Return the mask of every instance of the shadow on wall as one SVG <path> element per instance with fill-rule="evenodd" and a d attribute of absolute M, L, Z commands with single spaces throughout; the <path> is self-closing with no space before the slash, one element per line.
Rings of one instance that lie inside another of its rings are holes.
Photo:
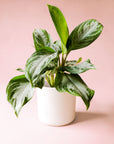
<path fill-rule="evenodd" d="M 107 114 L 103 113 L 89 112 L 76 112 L 76 116 L 75 120 L 70 124 L 74 124 L 86 121 L 89 121 L 98 119 L 102 119 L 107 117 Z"/>

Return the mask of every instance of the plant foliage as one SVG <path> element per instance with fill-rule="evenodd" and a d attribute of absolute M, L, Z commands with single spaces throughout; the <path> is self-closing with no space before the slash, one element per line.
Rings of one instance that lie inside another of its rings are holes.
<path fill-rule="evenodd" d="M 49 12 L 50 14 L 60 39 L 54 42 L 53 41 L 50 35 L 46 30 L 42 29 L 35 29 L 33 32 L 33 39 L 34 43 L 35 51 L 28 59 L 25 66 L 25 71 L 20 68 L 16 69 L 21 72 L 24 72 L 24 75 L 17 76 L 10 80 L 7 87 L 6 91 L 7 95 L 7 99 L 11 104 L 15 111 L 15 115 L 16 113 L 17 117 L 22 107 L 32 98 L 35 86 L 36 87 L 41 88 L 44 86 L 46 79 L 50 86 L 51 87 L 55 87 L 57 91 L 62 92 L 67 92 L 75 96 L 77 96 L 81 97 L 86 106 L 87 110 L 89 108 L 91 99 L 92 99 L 94 94 L 94 90 L 90 89 L 87 85 L 82 79 L 79 74 L 91 69 L 95 69 L 94 65 L 91 63 L 89 59 L 83 62 L 81 57 L 76 60 L 67 61 L 67 57 L 68 55 L 71 51 L 80 49 L 88 46 L 89 45 L 98 38 L 101 33 L 103 29 L 103 25 L 96 20 L 94 19 L 90 19 L 84 22 L 79 25 L 69 34 L 67 23 L 64 16 L 60 10 L 60 9 L 54 6 L 50 5 L 48 5 Z"/>

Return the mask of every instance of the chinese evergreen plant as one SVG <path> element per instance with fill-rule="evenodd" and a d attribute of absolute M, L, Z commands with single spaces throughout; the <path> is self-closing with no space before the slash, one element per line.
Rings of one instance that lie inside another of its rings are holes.
<path fill-rule="evenodd" d="M 103 25 L 96 20 L 94 19 L 90 19 L 84 22 L 79 25 L 69 34 L 69 32 L 67 24 L 63 14 L 62 13 L 59 8 L 58 8 L 54 6 L 48 5 L 48 8 L 52 19 L 58 34 L 60 38 L 60 40 L 53 42 L 51 37 L 50 35 L 46 30 L 42 29 L 35 29 L 33 32 L 33 37 L 35 49 L 35 52 L 28 59 L 25 66 L 25 70 L 20 69 L 16 69 L 18 70 L 25 73 L 22 75 L 17 76 L 10 80 L 6 89 L 7 97 L 8 102 L 12 105 L 15 111 L 17 117 L 22 107 L 32 98 L 34 90 L 35 87 L 42 88 L 44 85 L 46 79 L 50 86 L 51 87 L 55 87 L 57 91 L 62 92 L 67 92 L 75 96 L 80 96 L 88 109 L 90 105 L 90 102 L 94 94 L 94 90 L 90 89 L 85 83 L 79 75 L 79 74 L 84 72 L 90 69 L 95 69 L 94 65 L 91 63 L 89 59 L 81 63 L 82 59 L 83 58 L 79 58 L 78 60 L 67 61 L 67 57 L 68 55 L 71 51 L 80 49 L 88 46 L 89 45 L 98 38 L 101 33 L 103 29 Z"/>

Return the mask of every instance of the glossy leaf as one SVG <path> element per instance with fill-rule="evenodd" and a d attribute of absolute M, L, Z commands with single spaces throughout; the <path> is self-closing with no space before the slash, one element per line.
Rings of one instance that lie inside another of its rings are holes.
<path fill-rule="evenodd" d="M 61 41 L 59 40 L 55 41 L 54 44 L 56 44 L 61 50 Z"/>
<path fill-rule="evenodd" d="M 61 48 L 56 44 L 55 43 L 50 46 L 53 50 L 59 54 L 62 52 Z"/>
<path fill-rule="evenodd" d="M 76 64 L 77 61 L 75 60 L 70 60 L 72 61 L 67 61 L 65 62 L 65 66 L 71 66 L 75 64 Z"/>
<path fill-rule="evenodd" d="M 27 61 L 25 68 L 25 75 L 27 79 L 31 82 L 33 86 L 37 84 L 40 77 L 42 77 L 44 73 L 48 70 L 52 69 L 53 65 L 54 64 L 52 64 L 55 59 L 57 59 L 58 55 L 56 52 L 52 52 L 52 48 L 48 48 L 47 51 L 45 48 L 45 51 L 37 51 L 34 53 L 32 55 Z M 39 87 L 38 84 L 37 86 Z"/>
<path fill-rule="evenodd" d="M 49 33 L 45 30 L 41 29 L 35 29 L 33 33 L 33 38 L 36 51 L 37 50 L 38 50 L 43 47 L 50 47 L 52 44 L 52 39 L 50 35 L 51 34 L 47 34 Z"/>
<path fill-rule="evenodd" d="M 84 102 L 87 108 L 88 109 L 90 105 L 90 102 L 94 94 L 94 90 L 88 88 L 88 87 L 85 83 L 81 78 L 79 75 L 75 74 L 76 75 L 71 74 L 61 73 L 57 73 L 57 75 L 55 81 L 56 89 L 60 92 L 67 92 L 75 96 L 80 96 Z"/>
<path fill-rule="evenodd" d="M 83 48 L 89 45 L 98 38 L 101 33 L 103 29 L 103 25 L 98 22 L 97 20 L 91 19 L 89 20 L 88 20 L 82 23 L 73 30 L 69 37 L 67 42 L 67 46 L 68 52 L 72 50 L 74 50 L 78 49 Z"/>
<path fill-rule="evenodd" d="M 77 61 L 75 60 L 67 61 L 65 62 L 65 66 L 72 66 L 77 64 L 81 62 L 82 61 L 82 57 L 80 57 Z"/>
<path fill-rule="evenodd" d="M 60 10 L 60 9 L 54 6 L 48 5 L 48 8 L 52 19 L 54 23 L 55 27 L 62 42 L 62 53 L 66 53 L 67 52 L 66 47 L 67 40 L 69 35 L 69 32 L 67 24 L 64 16 Z"/>
<path fill-rule="evenodd" d="M 13 107 L 15 111 L 16 116 L 18 116 L 19 113 L 22 107 L 32 98 L 34 90 L 34 88 L 32 88 L 30 83 L 25 77 L 25 75 L 19 75 L 21 76 L 17 76 L 10 80 L 10 82 L 8 84 L 6 91 L 7 95 L 7 99 L 10 104 L 11 102 L 11 104 Z"/>
<path fill-rule="evenodd" d="M 38 49 L 37 52 L 43 51 L 41 52 L 45 51 L 43 52 L 48 51 L 54 53 L 56 49 L 54 48 L 46 47 L 42 47 Z"/>
<path fill-rule="evenodd" d="M 62 47 L 61 42 L 62 41 L 58 40 L 54 42 L 54 46 L 55 44 L 58 49 L 59 53 L 63 52 L 62 51 Z"/>
<path fill-rule="evenodd" d="M 72 66 L 65 66 L 61 68 L 63 69 L 61 70 L 66 71 L 73 74 L 79 74 L 91 69 L 95 69 L 95 66 L 91 63 L 89 59 L 88 60 L 82 63 Z"/>
<path fill-rule="evenodd" d="M 32 86 L 34 87 L 38 87 L 42 89 L 42 88 L 44 85 L 45 79 L 44 81 L 45 75 L 46 74 L 42 74 L 40 75 L 36 77 L 35 77 L 33 82 L 31 81 Z"/>

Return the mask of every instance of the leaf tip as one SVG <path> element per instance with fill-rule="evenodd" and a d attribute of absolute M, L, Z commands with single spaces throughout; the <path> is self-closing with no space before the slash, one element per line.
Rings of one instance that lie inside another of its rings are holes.
<path fill-rule="evenodd" d="M 93 69 L 96 70 L 96 67 L 94 65 Z"/>
<path fill-rule="evenodd" d="M 86 111 L 89 109 L 90 105 L 90 104 L 86 106 Z"/>
<path fill-rule="evenodd" d="M 91 89 L 88 89 L 90 97 L 89 100 L 88 104 L 87 102 L 86 105 L 86 110 L 88 110 L 90 106 L 90 101 L 91 101 L 95 93 L 95 91 Z"/>
<path fill-rule="evenodd" d="M 52 6 L 51 5 L 47 4 L 49 10 Z"/>

